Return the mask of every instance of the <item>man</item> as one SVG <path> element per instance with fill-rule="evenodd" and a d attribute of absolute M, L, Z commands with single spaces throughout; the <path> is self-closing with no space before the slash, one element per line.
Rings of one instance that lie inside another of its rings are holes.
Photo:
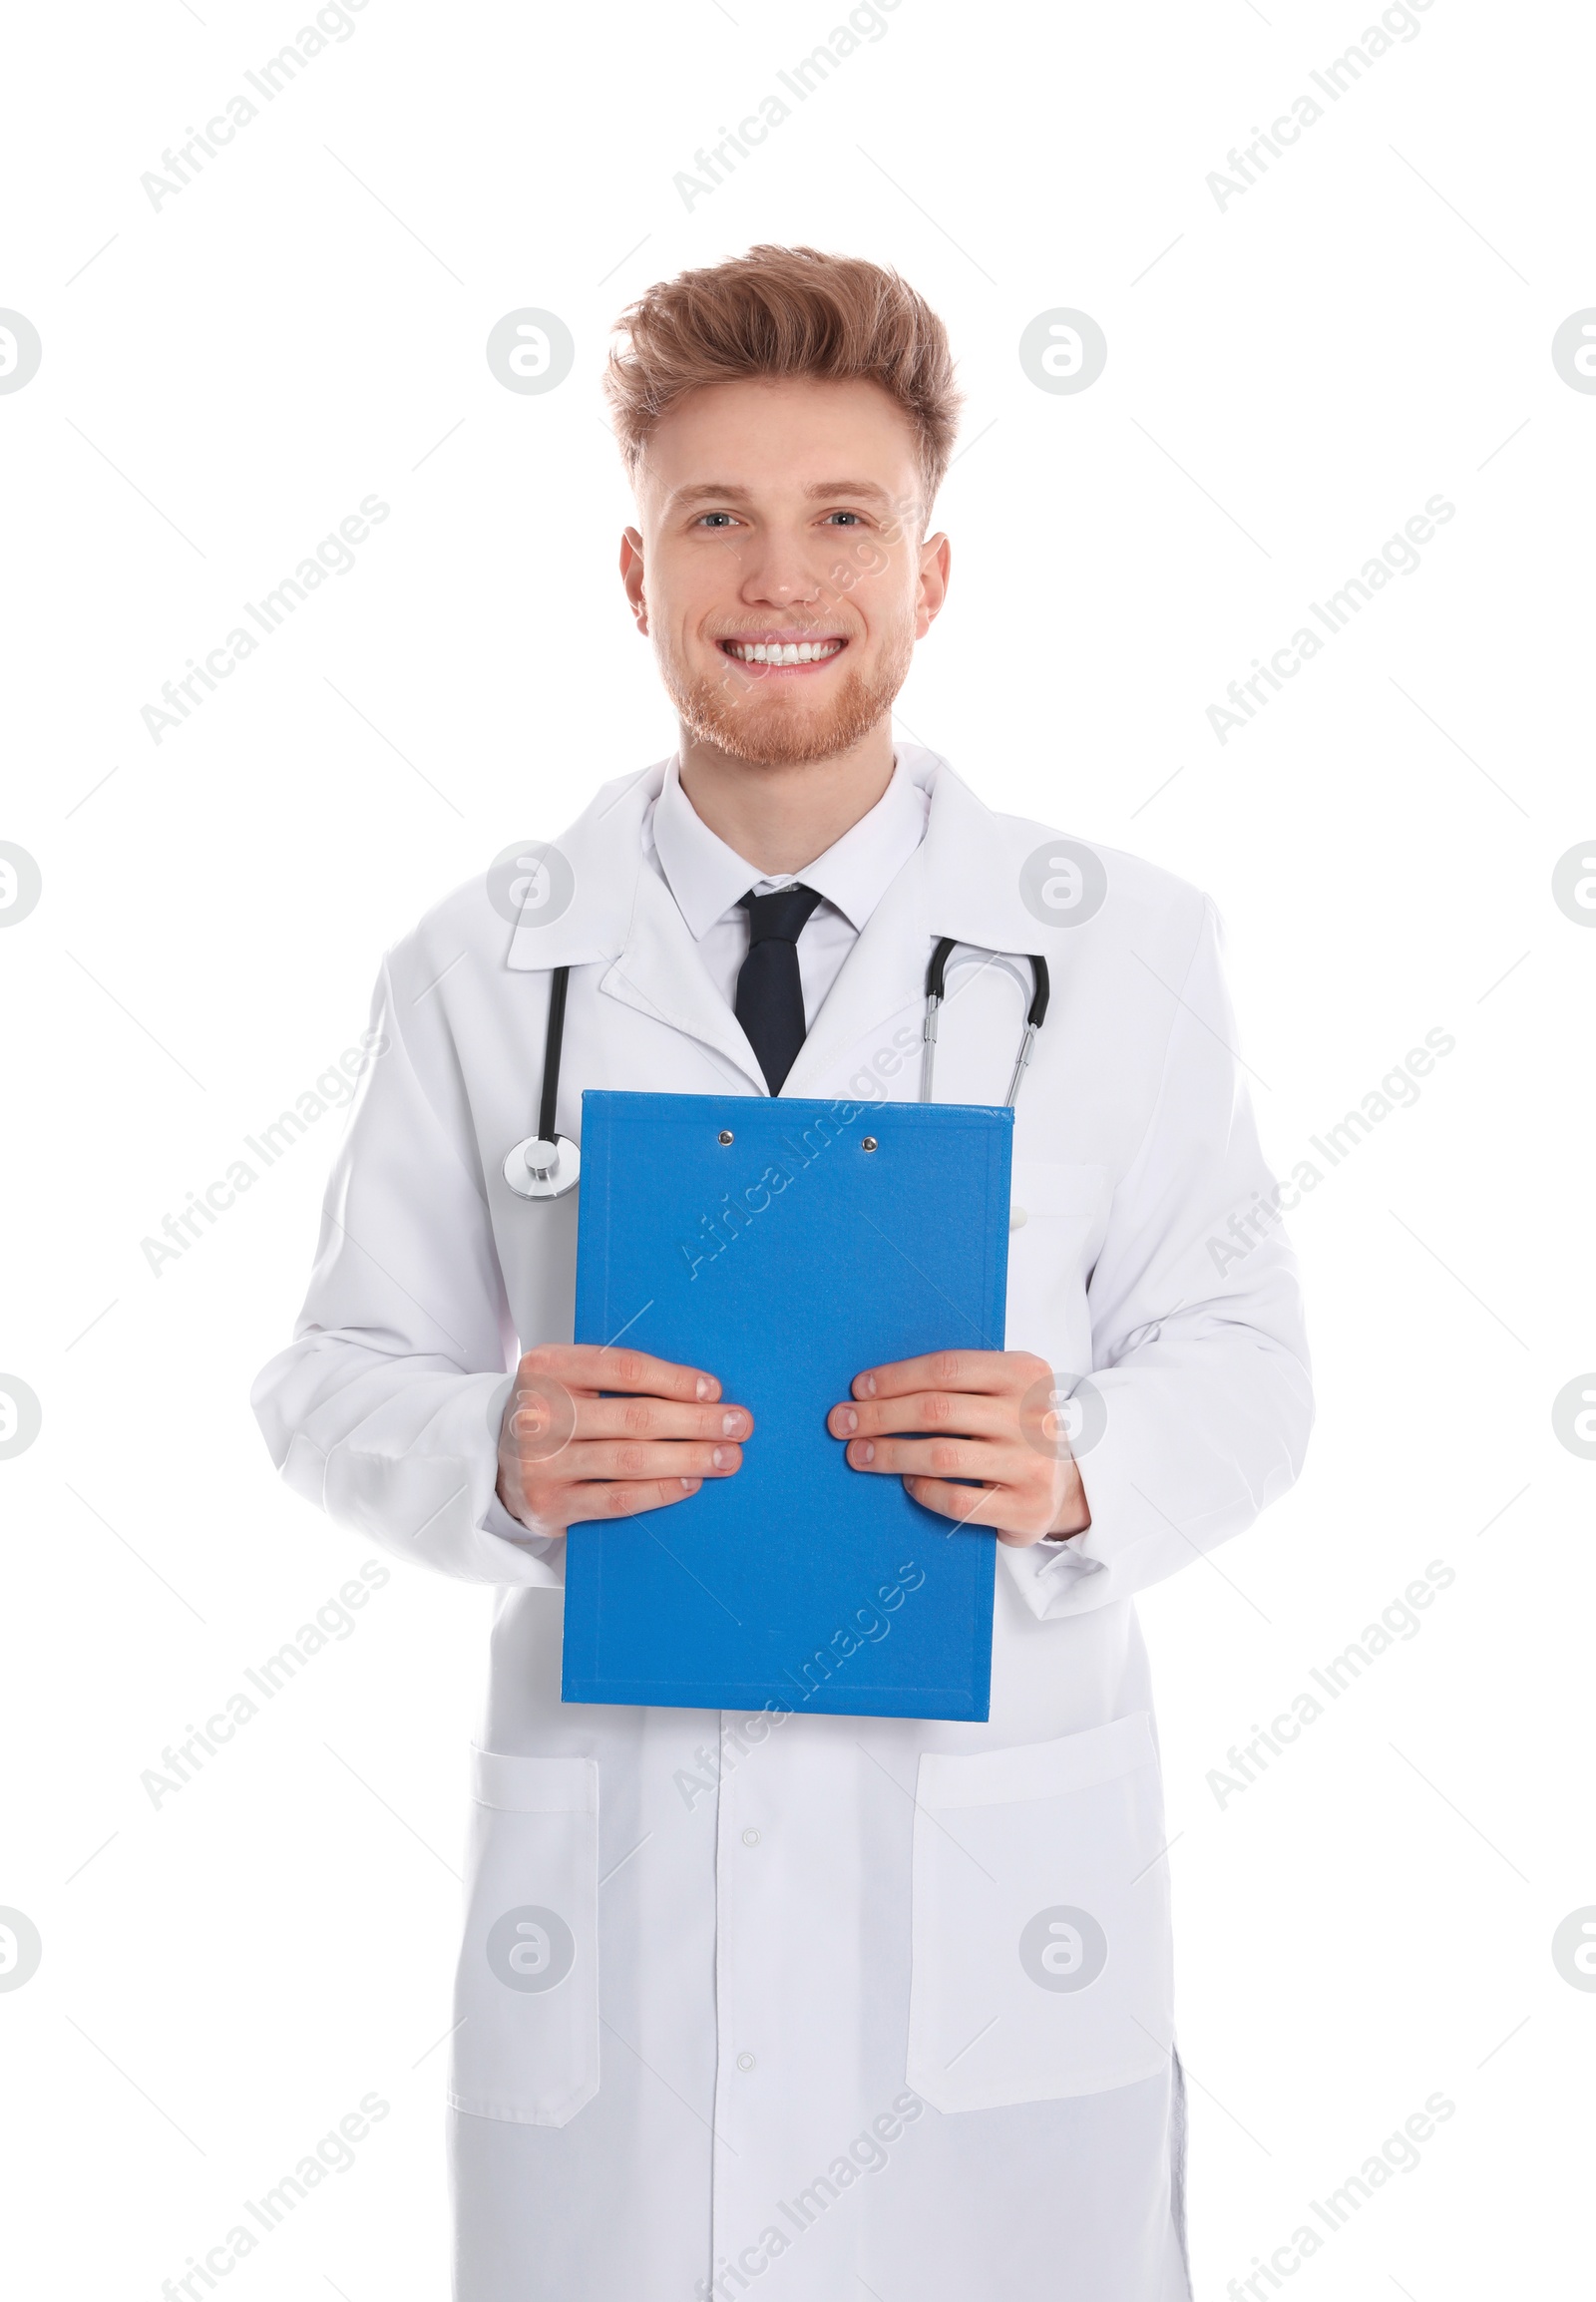
<path fill-rule="evenodd" d="M 1185 2302 L 1181 2077 L 1172 2037 L 1167 1871 L 1147 1667 L 1131 1597 L 1247 1525 L 1298 1473 L 1312 1413 L 1297 1289 L 1234 1051 L 1211 907 L 1150 866 L 989 811 L 934 753 L 892 742 L 890 707 L 949 584 L 949 539 L 927 531 L 957 412 L 944 328 L 895 274 L 807 249 L 763 248 L 651 289 L 631 311 L 607 380 L 638 509 L 620 547 L 621 580 L 680 721 L 674 758 L 605 786 L 501 912 L 498 882 L 457 891 L 387 955 L 373 1010 L 381 1048 L 349 1122 L 296 1342 L 260 1375 L 253 1400 L 275 1462 L 298 1490 L 398 1554 L 500 1589 L 476 1792 L 450 2103 L 458 2302 L 667 2302 L 755 2293 L 797 2302 L 976 2302 L 987 2296 Z M 689 1509 L 704 1479 L 731 1479 L 760 1434 L 714 1370 L 571 1343 L 577 1197 L 521 1198 L 504 1180 L 505 1151 L 529 1133 L 555 970 L 570 969 L 557 1132 L 578 1139 L 583 1088 L 908 1099 L 916 1095 L 926 963 L 939 937 L 958 937 L 936 1061 L 938 1099 L 1000 1103 L 1031 988 L 1021 954 L 1048 959 L 1053 999 L 1016 1107 L 1006 1347 L 861 1369 L 828 1425 L 859 1476 L 900 1478 L 948 1540 L 998 1531 L 990 1724 L 563 1705 L 559 1695 L 565 1531 L 579 1521 Z"/>

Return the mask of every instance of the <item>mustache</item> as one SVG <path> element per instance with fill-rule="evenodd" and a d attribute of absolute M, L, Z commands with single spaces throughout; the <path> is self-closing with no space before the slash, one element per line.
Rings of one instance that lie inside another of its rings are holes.
<path fill-rule="evenodd" d="M 740 628 L 709 632 L 705 634 L 714 644 L 730 641 L 752 643 L 781 641 L 794 643 L 819 639 L 851 640 L 856 635 L 834 623 L 806 623 L 791 618 L 778 626 L 772 622 Z"/>

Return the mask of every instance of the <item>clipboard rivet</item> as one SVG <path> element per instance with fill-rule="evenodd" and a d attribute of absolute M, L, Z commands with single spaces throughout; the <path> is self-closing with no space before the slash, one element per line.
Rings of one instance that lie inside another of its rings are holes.
<path fill-rule="evenodd" d="M 878 1140 L 872 1136 L 867 1136 L 862 1139 L 861 1148 L 867 1152 L 875 1152 L 878 1147 Z"/>
<path fill-rule="evenodd" d="M 731 1131 L 722 1129 L 718 1134 L 718 1142 L 722 1145 L 730 1145 L 734 1139 Z"/>

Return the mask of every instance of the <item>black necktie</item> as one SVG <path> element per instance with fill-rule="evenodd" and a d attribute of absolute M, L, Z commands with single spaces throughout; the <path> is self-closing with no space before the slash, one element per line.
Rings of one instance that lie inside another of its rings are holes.
<path fill-rule="evenodd" d="M 750 918 L 750 946 L 736 982 L 735 1013 L 757 1055 L 771 1095 L 778 1094 L 806 1036 L 804 1004 L 796 944 L 798 937 L 821 898 L 817 891 L 798 885 L 761 896 L 751 891 L 738 901 Z"/>

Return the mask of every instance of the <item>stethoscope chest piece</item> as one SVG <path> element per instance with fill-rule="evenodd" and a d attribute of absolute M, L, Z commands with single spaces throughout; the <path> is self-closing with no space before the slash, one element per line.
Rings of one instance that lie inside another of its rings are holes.
<path fill-rule="evenodd" d="M 506 1183 L 515 1194 L 526 1199 L 554 1199 L 576 1189 L 580 1179 L 581 1157 L 579 1146 L 567 1137 L 556 1135 L 552 1140 L 535 1136 L 516 1144 L 506 1156 L 503 1171 Z"/>

